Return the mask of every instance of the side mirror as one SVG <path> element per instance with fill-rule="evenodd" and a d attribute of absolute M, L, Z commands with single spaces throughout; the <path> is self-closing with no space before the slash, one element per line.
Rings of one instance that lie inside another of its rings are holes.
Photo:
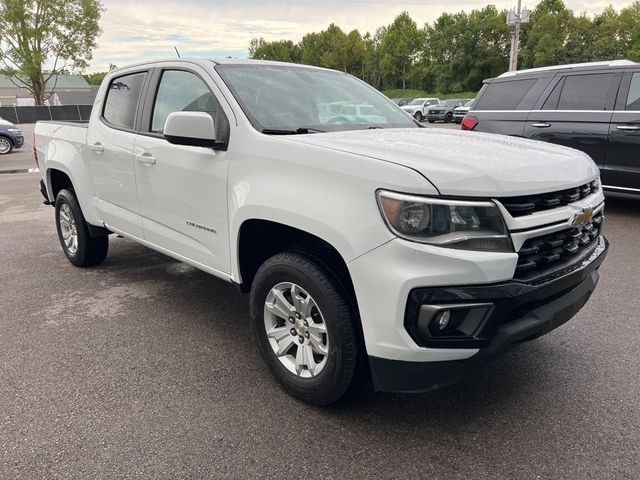
<path fill-rule="evenodd" d="M 213 118 L 208 113 L 202 112 L 179 111 L 169 114 L 166 120 L 164 128 L 164 136 L 170 144 L 205 147 L 215 147 L 215 126 Z"/>

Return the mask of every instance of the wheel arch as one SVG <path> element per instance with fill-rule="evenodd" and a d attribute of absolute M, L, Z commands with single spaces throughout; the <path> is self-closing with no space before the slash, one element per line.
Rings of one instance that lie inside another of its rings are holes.
<path fill-rule="evenodd" d="M 338 274 L 349 289 L 353 293 L 353 285 L 345 258 L 332 243 L 317 235 L 306 230 L 273 220 L 258 218 L 251 218 L 243 221 L 239 228 L 236 246 L 237 280 L 243 292 L 249 290 L 255 274 L 262 263 L 268 258 L 277 253 L 290 250 L 311 256 L 327 266 L 334 267 L 330 269 Z"/>

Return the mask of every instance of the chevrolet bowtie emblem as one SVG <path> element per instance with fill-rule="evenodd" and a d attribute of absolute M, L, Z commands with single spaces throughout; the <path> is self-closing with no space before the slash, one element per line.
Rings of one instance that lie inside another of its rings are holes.
<path fill-rule="evenodd" d="M 574 226 L 583 225 L 588 225 L 593 216 L 593 208 L 589 207 L 585 207 L 587 208 L 583 208 L 581 212 L 576 214 L 574 218 L 572 223 Z"/>

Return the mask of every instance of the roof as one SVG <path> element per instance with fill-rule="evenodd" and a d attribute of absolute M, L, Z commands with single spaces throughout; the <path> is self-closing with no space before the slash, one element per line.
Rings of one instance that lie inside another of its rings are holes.
<path fill-rule="evenodd" d="M 525 74 L 550 71 L 564 69 L 586 68 L 597 67 L 606 67 L 629 66 L 637 65 L 636 63 L 629 60 L 612 60 L 614 61 L 591 62 L 572 64 L 542 67 L 506 72 L 496 78 L 501 78 L 515 76 Z"/>
<path fill-rule="evenodd" d="M 323 70 L 336 71 L 334 70 L 310 65 L 294 63 L 265 60 L 226 58 L 205 58 L 201 57 L 187 58 L 183 57 L 177 58 L 161 58 L 142 61 L 127 65 L 113 70 L 109 72 L 110 75 L 116 72 L 127 70 L 133 67 L 150 66 L 159 63 L 169 62 L 180 63 L 190 63 L 199 65 L 205 68 L 211 65 L 211 63 L 218 65 L 247 65 L 284 66 Z"/>
<path fill-rule="evenodd" d="M 47 83 L 47 87 L 53 88 L 55 84 L 55 88 L 74 89 L 89 89 L 90 85 L 86 81 L 82 75 L 72 75 L 61 74 L 52 77 Z M 0 88 L 18 88 L 18 86 L 22 86 L 20 81 L 14 79 L 12 82 L 6 75 L 0 75 Z"/>

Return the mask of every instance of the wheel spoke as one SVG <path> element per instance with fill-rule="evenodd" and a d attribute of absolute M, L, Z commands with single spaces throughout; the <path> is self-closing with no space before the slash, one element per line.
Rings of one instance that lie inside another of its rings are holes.
<path fill-rule="evenodd" d="M 283 314 L 285 319 L 291 317 L 295 312 L 295 308 L 284 296 L 283 292 L 279 290 L 274 290 L 274 306 L 279 309 L 282 314 Z"/>
<path fill-rule="evenodd" d="M 327 355 L 328 351 L 327 347 L 322 341 L 321 337 L 311 334 L 309 338 L 310 342 L 310 344 L 314 350 L 318 353 L 322 355 Z"/>
<path fill-rule="evenodd" d="M 286 337 L 291 336 L 289 327 L 285 325 L 284 327 L 275 327 L 268 331 L 267 334 L 268 337 L 273 338 L 278 342 L 282 339 Z"/>
<path fill-rule="evenodd" d="M 293 284 L 290 291 L 293 302 L 293 305 L 296 311 L 301 313 L 302 311 L 302 304 L 304 300 L 303 299 L 301 295 L 299 287 L 297 285 Z"/>
<path fill-rule="evenodd" d="M 277 341 L 278 346 L 278 350 L 276 351 L 276 355 L 280 357 L 284 355 L 290 348 L 293 345 L 294 341 L 294 337 L 293 337 L 289 335 Z"/>
<path fill-rule="evenodd" d="M 315 374 L 318 364 L 314 361 L 312 350 L 309 345 L 298 345 L 295 362 L 296 372 L 300 376 L 304 369 L 303 367 L 306 367 L 310 374 L 313 375 Z"/>
<path fill-rule="evenodd" d="M 326 324 L 322 323 L 309 322 L 308 328 L 311 334 L 319 337 L 322 334 L 326 334 L 327 332 Z"/>

